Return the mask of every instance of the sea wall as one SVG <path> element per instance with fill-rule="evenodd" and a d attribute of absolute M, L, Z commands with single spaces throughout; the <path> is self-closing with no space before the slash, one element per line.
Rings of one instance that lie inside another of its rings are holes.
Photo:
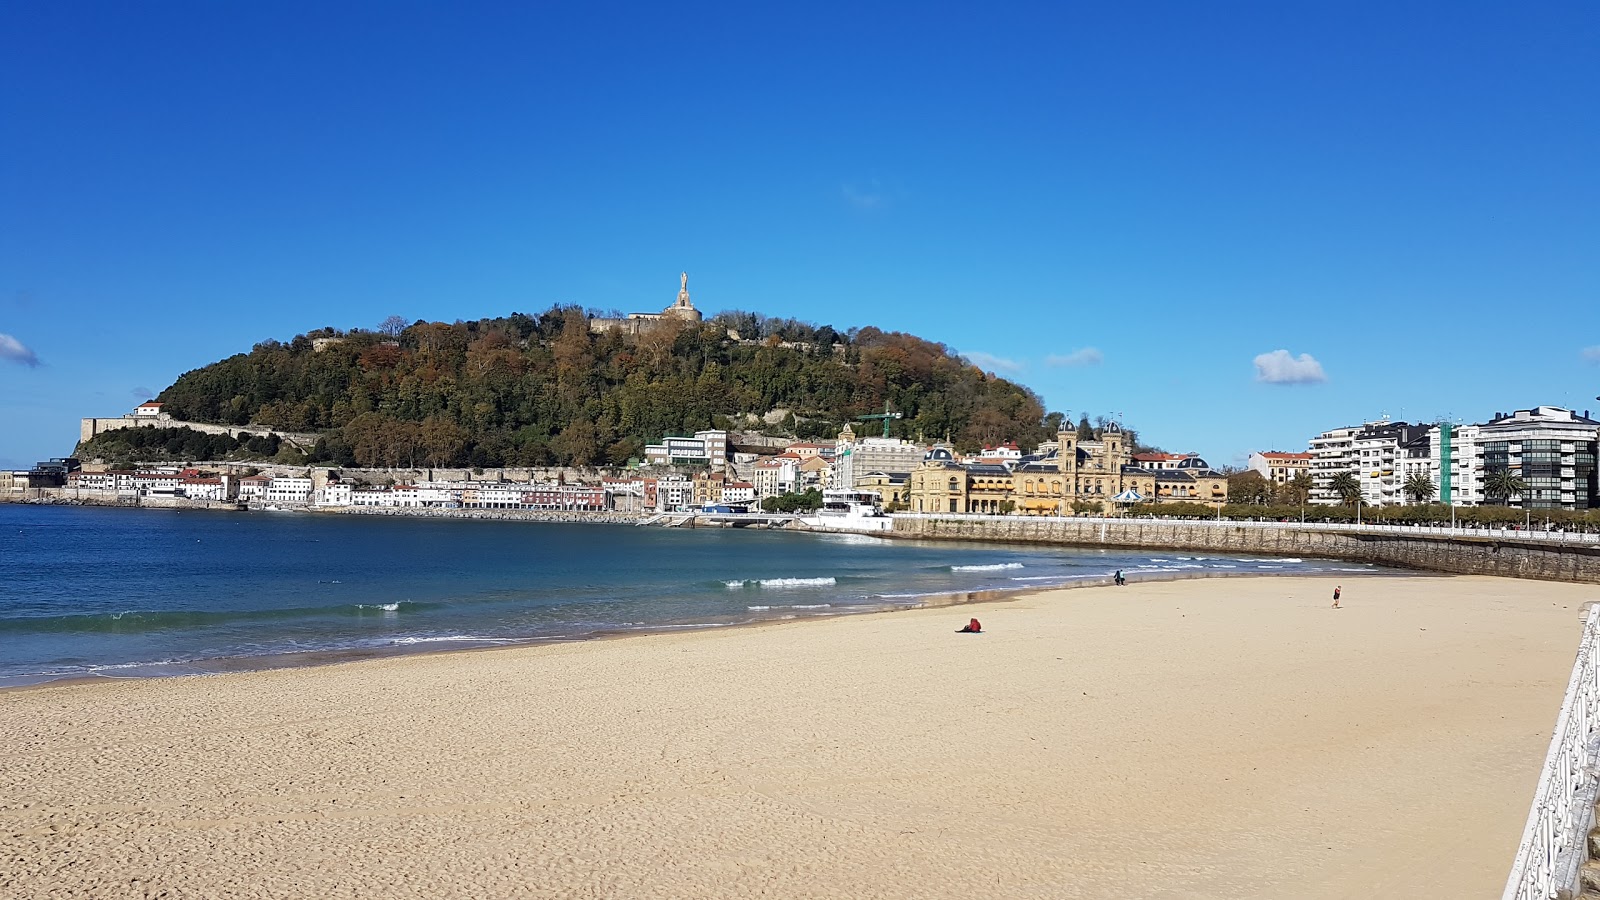
<path fill-rule="evenodd" d="M 1489 575 L 1600 584 L 1600 546 L 1519 537 L 1389 533 L 1323 529 L 1310 525 L 1154 520 L 1112 520 L 1017 517 L 949 517 L 895 515 L 893 537 L 1015 542 L 1209 552 L 1321 557 L 1448 573 Z"/>

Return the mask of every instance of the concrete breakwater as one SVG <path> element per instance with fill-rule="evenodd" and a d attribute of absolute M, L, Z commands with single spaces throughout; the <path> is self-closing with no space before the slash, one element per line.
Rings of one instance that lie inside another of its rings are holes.
<path fill-rule="evenodd" d="M 1600 544 L 1571 544 L 1529 537 L 1388 533 L 1324 529 L 1314 525 L 1125 519 L 1121 520 L 897 515 L 890 536 L 901 538 L 973 540 L 1207 552 L 1321 557 L 1456 574 L 1488 575 L 1600 584 Z"/>

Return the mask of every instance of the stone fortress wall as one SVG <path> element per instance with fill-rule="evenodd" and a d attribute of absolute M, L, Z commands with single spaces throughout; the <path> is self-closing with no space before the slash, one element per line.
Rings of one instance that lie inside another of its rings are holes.
<path fill-rule="evenodd" d="M 1315 525 L 1230 523 L 1209 521 L 1061 519 L 1025 517 L 948 517 L 900 514 L 894 517 L 893 537 L 1017 542 L 1146 549 L 1164 552 L 1183 551 L 1323 557 L 1445 573 L 1500 576 L 1600 584 L 1600 544 L 1564 543 L 1541 539 L 1533 533 L 1526 537 L 1478 536 L 1320 529 Z"/>
<path fill-rule="evenodd" d="M 316 434 L 290 432 L 260 425 L 230 426 L 193 422 L 176 419 L 167 414 L 155 415 L 129 415 L 113 418 L 82 418 L 80 424 L 80 442 L 86 442 L 100 434 L 119 429 L 142 427 L 175 428 L 187 428 L 210 434 L 225 434 L 236 439 L 258 436 L 264 437 L 274 435 L 303 451 L 310 451 L 317 438 Z"/>

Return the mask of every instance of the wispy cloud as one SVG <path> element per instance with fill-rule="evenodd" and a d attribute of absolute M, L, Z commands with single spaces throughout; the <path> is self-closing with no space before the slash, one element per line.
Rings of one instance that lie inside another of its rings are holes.
<path fill-rule="evenodd" d="M 144 386 L 137 386 L 128 391 L 133 398 L 142 402 L 147 401 L 154 397 L 157 393 Z"/>
<path fill-rule="evenodd" d="M 1046 357 L 1046 364 L 1053 367 L 1078 367 L 1098 365 L 1103 362 L 1104 357 L 1101 351 L 1093 347 L 1084 347 L 1063 355 L 1051 355 Z"/>
<path fill-rule="evenodd" d="M 1594 364 L 1600 364 L 1600 345 L 1584 348 L 1581 352 L 1581 357 L 1587 362 Z"/>
<path fill-rule="evenodd" d="M 846 203 L 860 211 L 874 211 L 884 208 L 888 202 L 888 196 L 878 179 L 873 179 L 864 183 L 849 182 L 841 186 L 841 194 Z"/>
<path fill-rule="evenodd" d="M 1325 382 L 1327 377 L 1320 363 L 1308 353 L 1303 353 L 1297 357 L 1284 348 L 1259 355 L 1254 358 L 1257 381 L 1270 384 L 1308 384 Z"/>
<path fill-rule="evenodd" d="M 31 367 L 36 367 L 40 365 L 40 361 L 35 353 L 11 335 L 0 333 L 0 358 Z"/>
<path fill-rule="evenodd" d="M 1024 368 L 1023 363 L 984 352 L 978 351 L 961 353 L 967 361 L 983 369 L 993 372 L 1020 373 Z"/>

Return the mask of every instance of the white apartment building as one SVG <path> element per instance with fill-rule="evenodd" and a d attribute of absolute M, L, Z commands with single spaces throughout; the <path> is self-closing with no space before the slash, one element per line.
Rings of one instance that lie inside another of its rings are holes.
<path fill-rule="evenodd" d="M 192 500 L 225 501 L 229 499 L 229 481 L 227 476 L 189 476 L 182 478 L 178 491 L 185 497 Z"/>
<path fill-rule="evenodd" d="M 1399 459 L 1401 484 L 1416 474 L 1426 475 L 1435 487 L 1432 502 L 1456 506 L 1476 506 L 1483 501 L 1482 488 L 1481 454 L 1477 448 L 1479 425 L 1438 425 L 1430 428 L 1425 436 L 1411 441 L 1403 449 Z M 1415 500 L 1402 492 L 1404 504 L 1412 504 Z"/>
<path fill-rule="evenodd" d="M 153 472 L 137 472 L 132 477 L 134 489 L 140 496 L 176 496 L 183 477 L 175 473 Z"/>
<path fill-rule="evenodd" d="M 869 475 L 877 473 L 888 475 L 908 475 L 921 463 L 927 447 L 901 439 L 869 438 L 845 441 L 842 435 L 832 463 L 833 475 L 827 481 L 831 488 L 855 488 Z"/>
<path fill-rule="evenodd" d="M 747 504 L 756 501 L 756 491 L 752 482 L 731 482 L 724 485 L 722 495 L 723 502 L 730 504 Z"/>
<path fill-rule="evenodd" d="M 1257 472 L 1270 483 L 1280 485 L 1289 483 L 1302 475 L 1309 476 L 1314 455 L 1310 453 L 1299 453 L 1275 451 L 1252 452 L 1248 460 L 1247 468 Z"/>
<path fill-rule="evenodd" d="M 1421 437 L 1429 426 L 1394 423 L 1382 419 L 1361 425 L 1329 430 L 1311 439 L 1309 469 L 1313 481 L 1311 503 L 1337 505 L 1344 501 L 1331 487 L 1332 480 L 1341 473 L 1349 473 L 1355 476 L 1362 492 L 1362 502 L 1368 505 L 1391 505 L 1404 502 L 1403 479 L 1401 473 L 1402 445 Z"/>
<path fill-rule="evenodd" d="M 358 507 L 390 507 L 398 505 L 390 490 L 381 488 L 364 488 L 351 490 L 350 505 Z"/>
<path fill-rule="evenodd" d="M 721 472 L 726 468 L 728 457 L 728 432 L 723 430 L 698 430 L 692 437 L 667 436 L 662 443 L 645 447 L 645 464 L 650 465 L 677 465 L 699 467 L 709 467 L 712 471 Z"/>
<path fill-rule="evenodd" d="M 1350 426 L 1325 431 L 1310 440 L 1311 463 L 1309 468 L 1313 481 L 1310 501 L 1315 504 L 1338 505 L 1343 501 L 1330 486 L 1331 480 L 1339 474 L 1346 472 L 1354 473 L 1357 469 L 1357 458 L 1354 446 L 1354 437 L 1364 426 Z"/>
<path fill-rule="evenodd" d="M 785 454 L 779 456 L 766 458 L 756 462 L 752 468 L 751 482 L 756 498 L 763 499 L 796 491 L 798 484 L 798 458 Z"/>
<path fill-rule="evenodd" d="M 308 477 L 276 476 L 271 479 L 262 497 L 266 503 L 309 504 L 313 488 L 312 479 Z"/>
<path fill-rule="evenodd" d="M 692 480 L 680 475 L 669 475 L 655 480 L 656 511 L 664 512 L 681 511 L 693 505 L 694 487 Z"/>
<path fill-rule="evenodd" d="M 261 475 L 242 477 L 239 482 L 239 499 L 243 501 L 257 500 L 263 498 L 272 481 L 271 476 Z"/>
<path fill-rule="evenodd" d="M 316 505 L 333 507 L 354 505 L 354 490 L 353 485 L 342 482 L 329 482 L 324 487 L 317 489 L 314 493 L 314 498 Z"/>

